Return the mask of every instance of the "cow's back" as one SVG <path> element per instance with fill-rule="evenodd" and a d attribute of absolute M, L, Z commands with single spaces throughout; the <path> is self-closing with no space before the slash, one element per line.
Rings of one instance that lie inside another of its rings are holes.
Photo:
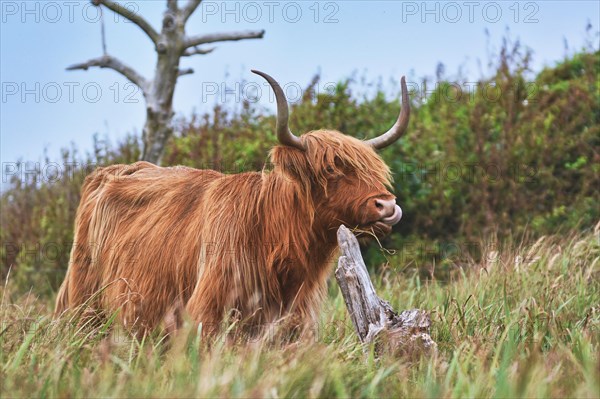
<path fill-rule="evenodd" d="M 198 233 L 202 224 L 201 205 L 206 188 L 222 176 L 219 172 L 182 167 L 162 168 L 146 162 L 138 162 L 131 165 L 116 165 L 97 169 L 85 179 L 75 223 L 75 236 L 67 275 L 58 296 L 56 312 L 60 314 L 68 308 L 72 309 L 84 304 L 91 310 L 111 313 L 118 310 L 124 326 L 150 329 L 158 324 L 171 307 L 186 303 L 196 282 L 199 245 Z"/>

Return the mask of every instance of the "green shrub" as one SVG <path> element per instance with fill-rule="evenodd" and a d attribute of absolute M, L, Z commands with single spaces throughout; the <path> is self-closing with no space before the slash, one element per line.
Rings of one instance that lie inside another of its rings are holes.
<path fill-rule="evenodd" d="M 563 230 L 588 228 L 599 220 L 600 158 L 600 91 L 598 85 L 600 52 L 581 52 L 535 75 L 529 69 L 530 54 L 519 45 L 505 42 L 495 64 L 493 75 L 472 85 L 460 76 L 452 82 L 441 77 L 437 84 L 423 79 L 418 86 L 421 90 L 412 93 L 412 116 L 407 134 L 398 143 L 383 150 L 382 155 L 395 174 L 394 189 L 405 216 L 393 235 L 382 243 L 390 249 L 421 248 L 415 251 L 397 251 L 405 256 L 400 260 L 374 246 L 368 250 L 368 262 L 375 265 L 386 261 L 421 268 L 424 275 L 447 276 L 455 256 L 481 256 L 483 251 L 462 250 L 483 237 L 503 240 L 515 237 L 535 237 Z M 129 136 L 115 146 L 97 140 L 93 154 L 82 157 L 73 149 L 64 151 L 62 162 L 79 162 L 71 177 L 53 182 L 16 178 L 0 198 L 2 209 L 0 237 L 2 241 L 0 274 L 5 278 L 10 267 L 16 283 L 24 292 L 31 287 L 40 294 L 48 294 L 57 288 L 67 266 L 74 216 L 79 197 L 79 188 L 91 165 L 134 162 L 140 156 L 139 138 Z M 261 107 L 244 101 L 238 108 L 227 104 L 215 106 L 209 114 L 179 118 L 176 124 L 176 133 L 166 149 L 164 164 L 217 169 L 229 173 L 261 169 L 267 159 L 268 151 L 276 142 L 274 117 Z M 317 75 L 308 85 L 301 100 L 292 106 L 291 129 L 299 133 L 318 128 L 336 129 L 361 138 L 372 137 L 388 129 L 399 112 L 399 85 L 393 81 L 384 92 L 382 83 L 370 84 L 355 77 L 342 81 L 330 92 L 316 92 L 320 80 Z"/>

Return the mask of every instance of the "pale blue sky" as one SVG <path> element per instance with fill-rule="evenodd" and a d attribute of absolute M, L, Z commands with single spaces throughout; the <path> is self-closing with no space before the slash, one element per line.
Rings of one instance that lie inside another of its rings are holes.
<path fill-rule="evenodd" d="M 489 30 L 493 47 L 498 47 L 507 27 L 513 36 L 534 50 L 534 69 L 553 64 L 565 56 L 564 39 L 572 49 L 583 46 L 587 21 L 594 25 L 593 32 L 597 32 L 600 14 L 599 1 L 529 1 L 463 2 L 355 1 L 317 2 L 256 1 L 249 6 L 244 2 L 207 2 L 194 15 L 188 25 L 188 34 L 247 29 L 266 29 L 265 39 L 220 43 L 213 54 L 184 59 L 182 67 L 194 67 L 196 74 L 181 77 L 175 93 L 175 109 L 178 115 L 189 115 L 194 109 L 200 112 L 207 110 L 219 99 L 207 91 L 226 80 L 230 85 L 242 79 L 263 84 L 262 80 L 248 71 L 253 67 L 274 75 L 282 84 L 297 82 L 303 88 L 317 71 L 321 72 L 323 82 L 339 81 L 357 71 L 373 79 L 381 77 L 385 80 L 405 74 L 409 77 L 433 76 L 438 61 L 445 63 L 447 73 L 455 73 L 462 64 L 468 77 L 479 78 L 478 58 L 485 61 L 487 49 L 485 29 Z M 0 126 L 2 163 L 18 160 L 37 161 L 47 147 L 51 157 L 57 157 L 60 149 L 74 142 L 81 151 L 91 150 L 93 134 L 107 135 L 113 142 L 128 132 L 141 131 L 145 115 L 143 99 L 118 73 L 107 69 L 67 72 L 64 67 L 101 55 L 100 30 L 95 8 L 84 2 L 64 1 L 1 1 L 0 79 L 2 83 Z M 107 11 L 105 15 L 108 52 L 134 67 L 148 78 L 152 76 L 156 56 L 149 40 L 140 29 Z M 166 0 L 138 2 L 139 10 L 158 30 Z"/>

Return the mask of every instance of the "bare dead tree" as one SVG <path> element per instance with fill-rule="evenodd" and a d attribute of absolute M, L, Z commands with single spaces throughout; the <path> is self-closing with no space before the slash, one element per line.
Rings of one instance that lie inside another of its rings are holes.
<path fill-rule="evenodd" d="M 264 37 L 264 30 L 217 33 L 189 36 L 185 32 L 186 23 L 201 3 L 201 0 L 188 0 L 184 7 L 180 7 L 177 0 L 167 0 L 167 8 L 163 15 L 162 28 L 159 34 L 141 15 L 114 1 L 108 0 L 92 0 L 92 4 L 98 7 L 102 6 L 122 16 L 142 29 L 155 46 L 157 60 L 154 78 L 150 80 L 144 77 L 134 69 L 113 56 L 105 53 L 103 56 L 91 59 L 85 62 L 69 66 L 66 70 L 86 70 L 92 67 L 108 68 L 118 72 L 140 88 L 146 103 L 147 116 L 143 132 L 143 153 L 141 159 L 158 164 L 160 162 L 164 147 L 173 132 L 172 124 L 173 112 L 173 96 L 178 77 L 193 73 L 192 69 L 179 69 L 181 57 L 211 53 L 215 48 L 202 47 L 207 44 L 226 41 L 234 41 L 246 39 L 258 39 Z"/>

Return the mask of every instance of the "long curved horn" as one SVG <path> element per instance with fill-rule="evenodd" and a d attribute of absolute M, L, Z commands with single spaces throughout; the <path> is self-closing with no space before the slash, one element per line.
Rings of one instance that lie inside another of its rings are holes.
<path fill-rule="evenodd" d="M 399 116 L 393 127 L 383 134 L 375 138 L 365 141 L 376 149 L 381 149 L 393 143 L 403 135 L 407 127 L 409 120 L 410 112 L 409 97 L 404 75 L 401 79 L 402 99 L 402 108 Z"/>
<path fill-rule="evenodd" d="M 269 75 L 263 72 L 256 70 L 252 70 L 250 71 L 261 76 L 269 83 L 275 94 L 277 106 L 276 132 L 279 142 L 283 145 L 294 147 L 304 151 L 306 149 L 299 138 L 292 133 L 288 126 L 289 114 L 287 101 L 284 93 L 278 82 Z"/>

